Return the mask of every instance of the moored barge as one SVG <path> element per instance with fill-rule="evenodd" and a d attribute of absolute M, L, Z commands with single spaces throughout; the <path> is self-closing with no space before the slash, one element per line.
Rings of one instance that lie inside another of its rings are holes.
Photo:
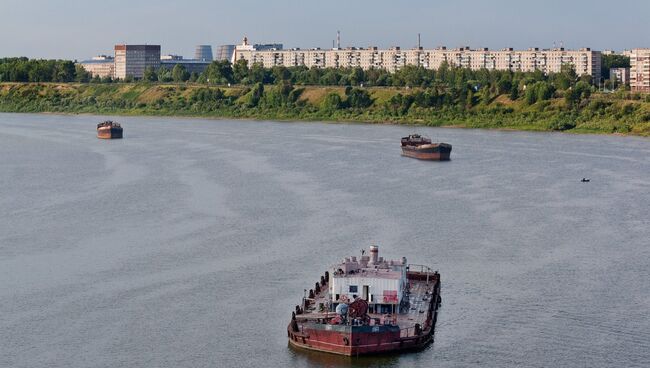
<path fill-rule="evenodd" d="M 348 356 L 368 355 L 421 349 L 433 342 L 438 309 L 441 303 L 440 290 L 440 274 L 427 266 L 408 264 L 405 257 L 400 260 L 386 260 L 378 256 L 378 247 L 371 245 L 369 255 L 362 254 L 360 258 L 354 257 L 346 258 L 326 272 L 304 298 L 302 304 L 296 306 L 287 329 L 289 344 L 293 347 Z"/>
<path fill-rule="evenodd" d="M 123 129 L 120 124 L 109 120 L 108 120 L 101 123 L 97 124 L 97 137 L 101 139 L 119 139 L 123 137 Z"/>
<path fill-rule="evenodd" d="M 450 160 L 450 155 L 452 148 L 451 144 L 443 143 L 432 143 L 431 139 L 422 136 L 417 134 L 413 134 L 406 137 L 401 138 L 402 154 L 405 156 L 423 160 L 444 161 Z"/>

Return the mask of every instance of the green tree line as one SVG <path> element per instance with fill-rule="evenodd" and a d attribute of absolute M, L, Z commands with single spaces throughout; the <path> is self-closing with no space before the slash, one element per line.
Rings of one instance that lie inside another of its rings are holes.
<path fill-rule="evenodd" d="M 31 60 L 25 57 L 17 58 L 0 58 L 0 82 L 88 82 L 90 75 L 82 67 L 69 60 Z"/>

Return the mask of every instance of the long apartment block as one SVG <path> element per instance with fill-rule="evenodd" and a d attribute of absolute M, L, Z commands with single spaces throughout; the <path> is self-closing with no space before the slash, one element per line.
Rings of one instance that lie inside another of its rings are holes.
<path fill-rule="evenodd" d="M 573 65 L 578 75 L 589 75 L 596 79 L 601 78 L 601 52 L 586 48 L 578 50 L 568 50 L 563 48 L 545 49 L 532 48 L 524 51 L 509 49 L 495 51 L 487 49 L 472 49 L 468 47 L 453 49 L 442 47 L 434 49 L 424 49 L 420 48 L 403 50 L 398 47 L 387 49 L 370 48 L 316 49 L 257 50 L 245 43 L 236 47 L 233 61 L 246 60 L 249 64 L 260 63 L 269 68 L 275 66 L 301 66 L 321 68 L 347 68 L 360 67 L 364 69 L 376 68 L 394 72 L 408 65 L 421 66 L 428 69 L 437 69 L 445 62 L 452 66 L 464 67 L 474 70 L 486 69 L 491 70 L 505 70 L 527 72 L 538 70 L 547 73 L 559 72 L 564 64 Z"/>

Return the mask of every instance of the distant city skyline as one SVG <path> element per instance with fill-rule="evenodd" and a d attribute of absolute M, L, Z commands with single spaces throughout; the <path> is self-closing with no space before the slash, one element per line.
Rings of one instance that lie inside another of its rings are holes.
<path fill-rule="evenodd" d="M 336 0 L 325 2 L 279 0 L 272 2 L 245 0 L 234 2 L 199 0 L 187 0 L 182 3 L 161 0 L 93 2 L 72 0 L 1 0 L 0 5 L 0 57 L 23 56 L 38 58 L 86 59 L 98 54 L 112 54 L 114 45 L 120 43 L 143 44 L 161 44 L 163 54 L 171 53 L 191 57 L 196 45 L 237 44 L 245 34 L 252 43 L 282 42 L 286 47 L 331 47 L 337 30 L 341 30 L 342 46 L 366 47 L 371 45 L 385 48 L 393 45 L 408 48 L 416 46 L 418 33 L 422 34 L 422 46 L 428 48 L 445 45 L 451 48 L 460 46 L 525 49 L 531 47 L 550 48 L 561 43 L 568 48 L 590 47 L 597 50 L 610 49 L 619 50 L 650 46 L 650 41 L 646 32 L 650 3 L 645 0 L 623 0 L 613 3 L 602 0 L 549 0 L 532 4 L 511 0 L 459 0 L 443 3 L 421 0 L 398 3 L 382 0 L 347 2 Z"/>

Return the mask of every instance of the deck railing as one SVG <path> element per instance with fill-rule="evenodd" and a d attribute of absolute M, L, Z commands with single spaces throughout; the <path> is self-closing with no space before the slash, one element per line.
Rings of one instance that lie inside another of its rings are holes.
<path fill-rule="evenodd" d="M 417 273 L 425 275 L 427 284 L 434 279 L 434 275 L 438 273 L 435 271 L 428 266 L 424 265 L 416 264 L 409 264 L 408 267 L 409 272 Z"/>
<path fill-rule="evenodd" d="M 400 338 L 404 338 L 420 336 L 422 335 L 422 331 L 420 328 L 420 335 L 417 335 L 416 332 L 416 328 L 414 327 L 407 327 L 409 328 L 404 328 L 400 330 Z"/>

